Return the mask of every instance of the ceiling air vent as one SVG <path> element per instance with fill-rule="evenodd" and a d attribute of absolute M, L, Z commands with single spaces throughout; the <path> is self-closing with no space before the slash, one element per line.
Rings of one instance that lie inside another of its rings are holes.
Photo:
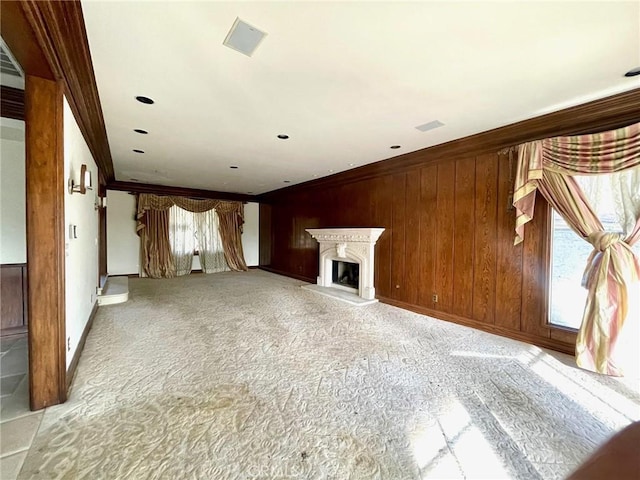
<path fill-rule="evenodd" d="M 414 127 L 418 130 L 424 132 L 440 127 L 444 125 L 443 123 L 437 120 L 436 120 Z"/>
<path fill-rule="evenodd" d="M 224 45 L 248 56 L 251 56 L 267 34 L 261 31 L 249 24 L 243 21 L 239 18 L 236 19 L 222 45 Z"/>
<path fill-rule="evenodd" d="M 23 77 L 22 71 L 6 47 L 3 42 L 0 45 L 0 69 L 1 73 L 15 76 L 19 77 Z"/>

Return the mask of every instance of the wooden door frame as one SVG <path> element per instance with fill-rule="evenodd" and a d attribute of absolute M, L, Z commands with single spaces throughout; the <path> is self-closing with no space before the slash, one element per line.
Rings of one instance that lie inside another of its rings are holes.
<path fill-rule="evenodd" d="M 99 170 L 99 183 L 102 187 L 115 179 L 88 43 L 80 0 L 66 2 L 22 0 L 17 2 L 3 2 L 0 20 L 3 39 L 25 73 L 25 81 L 27 244 L 28 272 L 30 407 L 35 410 L 66 401 L 67 392 L 65 289 L 65 270 L 64 161 L 63 96 L 67 98 L 73 114 Z M 99 245 L 106 261 L 106 241 Z"/>

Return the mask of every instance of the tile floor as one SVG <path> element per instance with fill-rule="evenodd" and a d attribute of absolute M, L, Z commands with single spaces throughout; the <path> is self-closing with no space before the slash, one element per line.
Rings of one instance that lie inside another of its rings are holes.
<path fill-rule="evenodd" d="M 0 338 L 0 479 L 5 480 L 11 480 L 17 477 L 43 416 L 43 411 L 31 412 L 28 405 L 28 355 L 26 335 Z"/>

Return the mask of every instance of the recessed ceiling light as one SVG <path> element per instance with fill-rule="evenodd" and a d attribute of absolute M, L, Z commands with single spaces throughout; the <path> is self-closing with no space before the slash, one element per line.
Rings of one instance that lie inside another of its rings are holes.
<path fill-rule="evenodd" d="M 285 134 L 280 134 L 276 136 L 278 137 L 277 138 L 285 140 L 285 139 L 289 139 L 289 136 Z"/>
<path fill-rule="evenodd" d="M 437 128 L 438 128 L 445 125 L 444 124 L 438 120 L 435 120 L 415 127 L 418 130 L 424 132 Z"/>
<path fill-rule="evenodd" d="M 146 153 L 142 150 L 138 149 L 133 149 L 133 152 L 141 154 Z"/>
<path fill-rule="evenodd" d="M 352 166 L 351 167 L 356 165 L 354 164 L 356 163 L 349 163 L 348 166 Z"/>
<path fill-rule="evenodd" d="M 134 132 L 141 134 L 146 134 L 144 135 L 148 134 L 148 131 L 141 129 L 134 129 Z"/>
<path fill-rule="evenodd" d="M 394 149 L 398 149 L 402 147 L 399 145 L 394 145 L 389 148 Z"/>
<path fill-rule="evenodd" d="M 640 75 L 640 67 L 635 67 L 637 68 L 634 68 L 625 73 L 625 77 L 631 77 L 635 76 Z"/>
<path fill-rule="evenodd" d="M 290 183 L 290 181 L 288 180 L 284 180 L 284 183 Z"/>
<path fill-rule="evenodd" d="M 237 169 L 240 167 L 236 166 L 231 166 L 228 168 L 233 169 Z"/>
<path fill-rule="evenodd" d="M 143 96 L 138 96 L 134 97 L 140 102 L 146 104 L 154 104 L 154 100 L 151 99 L 151 98 Z"/>
<path fill-rule="evenodd" d="M 328 170 L 329 173 L 333 173 L 334 171 L 335 170 L 332 169 Z"/>

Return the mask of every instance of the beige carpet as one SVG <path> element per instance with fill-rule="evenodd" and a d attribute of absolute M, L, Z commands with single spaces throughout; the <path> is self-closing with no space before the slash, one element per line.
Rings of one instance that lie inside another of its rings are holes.
<path fill-rule="evenodd" d="M 640 395 L 623 382 L 574 369 L 570 357 L 552 354 L 531 346 L 380 304 L 356 308 L 300 288 L 301 282 L 260 271 L 193 276 L 167 280 L 134 279 L 130 281 L 131 300 L 125 304 L 100 308 L 80 362 L 68 403 L 48 409 L 19 478 L 110 479 L 289 479 L 562 478 L 613 432 L 640 417 Z"/>

